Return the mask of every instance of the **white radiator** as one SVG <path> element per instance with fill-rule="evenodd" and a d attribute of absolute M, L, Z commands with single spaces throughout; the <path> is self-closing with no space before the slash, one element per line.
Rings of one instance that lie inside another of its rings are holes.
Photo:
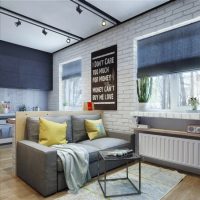
<path fill-rule="evenodd" d="M 171 162 L 187 166 L 194 167 L 200 169 L 200 140 L 195 140 L 178 138 L 172 137 L 153 135 L 141 133 L 139 135 L 139 151 L 140 155 L 146 156 L 148 157 Z"/>

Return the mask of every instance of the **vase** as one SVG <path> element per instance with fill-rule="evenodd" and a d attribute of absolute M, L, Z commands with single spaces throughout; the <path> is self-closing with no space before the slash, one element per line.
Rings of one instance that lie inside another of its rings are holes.
<path fill-rule="evenodd" d="M 192 110 L 197 110 L 197 104 L 193 104 L 192 106 Z"/>
<path fill-rule="evenodd" d="M 147 103 L 139 103 L 139 110 L 143 111 L 147 110 Z"/>

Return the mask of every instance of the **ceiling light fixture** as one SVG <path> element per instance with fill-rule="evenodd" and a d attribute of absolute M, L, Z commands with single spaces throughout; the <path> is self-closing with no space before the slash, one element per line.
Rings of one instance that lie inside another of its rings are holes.
<path fill-rule="evenodd" d="M 104 18 L 102 21 L 102 26 L 106 26 L 107 24 L 107 22 Z"/>
<path fill-rule="evenodd" d="M 68 43 L 72 42 L 70 41 L 72 40 L 68 37 L 66 41 Z"/>
<path fill-rule="evenodd" d="M 43 28 L 42 32 L 46 37 L 47 34 L 47 30 L 46 32 L 45 28 Z"/>
<path fill-rule="evenodd" d="M 79 36 L 75 35 L 63 30 L 57 28 L 39 21 L 36 20 L 22 15 L 6 9 L 1 7 L 0 8 L 0 19 L 2 14 L 15 19 L 14 25 L 17 27 L 21 25 L 23 24 L 21 23 L 26 23 L 31 25 L 34 26 L 39 27 L 43 35 L 44 33 L 45 37 L 47 35 L 49 31 L 56 34 L 64 36 L 66 39 L 66 37 L 70 39 L 66 41 L 68 41 L 70 44 L 71 38 L 72 39 L 76 41 L 80 41 L 84 39 L 83 38 Z M 7 12 L 3 12 L 2 9 L 5 11 Z"/>
<path fill-rule="evenodd" d="M 20 22 L 19 18 L 17 22 L 15 22 L 16 27 L 17 27 L 21 25 L 21 20 Z"/>
<path fill-rule="evenodd" d="M 91 5 L 88 1 L 84 0 L 69 0 L 73 3 L 76 4 L 76 10 L 80 15 L 81 13 L 81 12 L 86 10 L 87 11 L 97 16 L 101 19 L 104 19 L 106 22 L 103 23 L 105 25 L 102 25 L 102 23 L 99 25 L 105 26 L 109 23 L 108 22 L 113 25 L 117 25 L 120 24 L 120 21 L 111 16 L 105 12 L 96 7 L 92 4 Z"/>
<path fill-rule="evenodd" d="M 83 10 L 81 8 L 79 4 L 78 4 L 76 8 L 76 11 L 80 14 L 81 14 Z"/>

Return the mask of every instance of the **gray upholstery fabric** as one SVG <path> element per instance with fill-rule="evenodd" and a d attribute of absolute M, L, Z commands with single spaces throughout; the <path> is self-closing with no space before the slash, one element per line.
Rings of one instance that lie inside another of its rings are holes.
<path fill-rule="evenodd" d="M 63 172 L 59 172 L 58 175 L 58 191 L 61 191 L 67 187 L 65 181 L 64 174 Z M 125 161 L 110 161 L 106 163 L 106 167 L 107 171 L 108 171 L 123 165 L 125 164 Z M 91 176 L 92 177 L 94 177 L 98 175 L 98 161 L 97 161 L 90 163 L 89 168 Z M 104 164 L 103 160 L 100 160 L 100 174 L 102 174 L 104 170 Z"/>
<path fill-rule="evenodd" d="M 83 122 L 87 119 L 92 120 L 96 120 L 101 119 L 101 118 L 100 114 L 96 114 L 98 115 L 77 115 L 79 116 L 73 115 L 72 118 L 72 125 L 73 135 L 72 139 L 73 137 L 73 142 L 75 142 L 75 143 L 80 141 L 87 140 L 88 138 L 85 128 L 85 122 Z"/>
<path fill-rule="evenodd" d="M 57 164 L 56 166 L 57 153 L 55 149 L 47 147 L 31 141 L 24 140 L 17 143 L 17 175 L 27 183 L 35 189 L 44 196 L 47 196 L 57 192 Z"/>
<path fill-rule="evenodd" d="M 31 141 L 38 142 L 39 140 L 39 117 L 28 117 L 26 123 L 26 138 Z M 53 116 L 43 117 L 46 119 L 50 121 L 53 121 L 58 123 L 62 123 L 66 122 L 67 124 L 67 134 L 66 132 L 68 142 L 72 142 L 72 129 L 71 116 L 67 115 L 65 116 Z"/>
<path fill-rule="evenodd" d="M 58 192 L 64 190 L 64 189 L 67 190 L 68 188 L 66 184 L 64 173 L 65 172 L 58 172 L 57 178 L 58 178 L 57 184 L 58 184 L 57 188 Z"/>
<path fill-rule="evenodd" d="M 130 147 L 130 143 L 128 141 L 120 139 L 114 138 L 98 138 L 100 139 L 92 140 L 93 141 L 88 140 L 77 143 L 76 144 L 76 145 L 84 148 L 88 151 L 89 155 L 89 160 L 90 164 L 97 161 L 98 159 L 98 151 L 100 150 L 104 150 L 112 148 L 128 148 Z M 57 160 L 58 171 L 61 172 L 63 172 L 63 168 L 62 163 L 59 157 Z"/>
<path fill-rule="evenodd" d="M 107 134 L 109 137 L 122 139 L 126 140 L 130 142 L 131 140 L 131 136 L 134 134 L 130 133 L 126 133 L 112 132 L 107 132 Z"/>
<path fill-rule="evenodd" d="M 34 142 L 38 142 L 39 138 L 39 121 L 37 120 L 39 120 L 38 116 L 37 118 L 30 117 L 32 118 L 28 117 L 26 120 L 26 139 Z"/>
<path fill-rule="evenodd" d="M 81 144 L 80 143 L 76 143 L 76 145 L 81 147 L 87 150 L 89 154 L 89 160 L 90 164 L 92 162 L 97 161 L 98 157 L 98 151 L 101 150 L 93 146 Z M 57 160 L 58 172 L 63 172 L 63 167 L 61 159 L 58 157 Z"/>
<path fill-rule="evenodd" d="M 65 181 L 61 160 L 58 159 L 56 150 L 52 148 L 48 147 L 36 143 L 34 142 L 38 142 L 39 128 L 38 117 L 33 118 L 27 118 L 26 133 L 26 138 L 32 141 L 21 141 L 17 143 L 17 175 L 39 192 L 44 196 L 47 196 L 67 188 Z M 84 119 L 91 119 L 96 120 L 102 117 L 99 115 L 78 115 L 73 116 L 53 117 L 44 117 L 47 119 L 53 121 L 63 123 L 61 122 L 67 121 L 68 127 L 67 133 L 68 141 L 75 141 L 73 142 L 81 141 L 77 144 L 84 148 L 89 152 L 89 159 L 90 163 L 89 167 L 90 171 L 92 177 L 97 176 L 98 168 L 98 150 L 104 150 L 114 148 L 125 148 L 129 147 L 134 148 L 134 134 L 114 133 L 108 133 L 108 137 L 104 138 L 100 138 L 95 140 L 90 141 L 88 139 L 84 124 L 85 124 Z M 124 164 L 124 162 L 119 162 L 107 162 L 107 170 L 110 170 Z M 100 162 L 100 171 L 102 172 L 104 164 L 102 160 Z"/>
<path fill-rule="evenodd" d="M 67 189 L 67 187 L 65 181 L 64 174 L 63 172 L 59 172 L 58 175 L 58 191 L 63 191 L 61 190 Z M 126 163 L 123 161 L 113 161 L 115 162 L 110 161 L 106 163 L 106 167 L 107 171 L 111 170 L 120 166 L 124 165 Z M 94 177 L 98 175 L 98 161 L 92 163 L 90 163 L 89 168 L 91 176 L 92 177 Z M 100 174 L 102 174 L 104 169 L 104 163 L 101 159 L 100 161 Z"/>
<path fill-rule="evenodd" d="M 125 164 L 127 162 L 125 161 L 110 161 L 106 162 L 106 170 L 108 171 L 116 168 Z M 91 177 L 94 177 L 98 175 L 98 161 L 91 163 L 89 166 Z M 100 173 L 101 175 L 104 171 L 104 161 L 101 159 L 99 165 Z"/>
<path fill-rule="evenodd" d="M 117 148 L 120 146 L 126 145 L 124 146 L 131 144 L 127 141 L 122 139 L 107 137 L 105 138 L 101 138 L 90 141 L 91 140 L 86 140 L 79 143 L 81 144 L 93 146 L 101 150 L 105 149 L 114 148 L 114 147 Z"/>

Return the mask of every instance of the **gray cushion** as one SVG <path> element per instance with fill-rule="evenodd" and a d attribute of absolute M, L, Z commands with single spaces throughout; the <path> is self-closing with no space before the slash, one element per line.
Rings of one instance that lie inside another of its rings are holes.
<path fill-rule="evenodd" d="M 26 138 L 31 141 L 38 142 L 39 140 L 39 117 L 28 117 L 26 121 Z M 67 132 L 66 134 L 68 142 L 72 142 L 72 131 L 71 116 L 67 115 L 65 116 L 53 116 L 43 117 L 46 119 L 50 121 L 53 121 L 58 123 L 62 123 L 66 122 L 67 124 Z"/>
<path fill-rule="evenodd" d="M 112 148 L 124 147 L 128 147 L 130 143 L 127 141 L 122 139 L 108 137 L 104 138 L 101 138 L 90 141 L 91 140 L 86 140 L 79 143 L 82 144 L 92 146 L 93 146 L 101 150 Z"/>
<path fill-rule="evenodd" d="M 85 120 L 87 119 L 92 120 L 96 120 L 101 119 L 101 115 L 99 114 L 95 114 L 97 115 L 84 115 L 72 116 L 72 125 L 73 135 L 72 139 L 73 137 L 73 142 L 75 143 L 80 141 L 87 140 L 88 138 L 85 128 Z"/>
<path fill-rule="evenodd" d="M 103 150 L 105 150 L 113 148 L 130 148 L 130 143 L 127 141 L 122 139 L 114 138 L 106 137 L 108 138 L 100 138 L 95 140 L 89 141 L 91 140 L 87 140 L 77 143 L 76 144 L 76 145 L 84 148 L 88 151 L 89 155 L 89 160 L 90 164 L 98 160 L 98 151 Z M 64 171 L 63 170 L 63 167 L 62 162 L 58 156 L 57 162 L 58 170 L 60 172 Z"/>
<path fill-rule="evenodd" d="M 97 147 L 82 144 L 78 143 L 76 143 L 76 145 L 81 147 L 85 149 L 86 149 L 89 154 L 89 161 L 90 163 L 94 162 L 98 160 L 98 151 L 101 149 L 95 148 Z M 63 167 L 61 159 L 58 157 L 57 160 L 57 166 L 58 172 L 62 172 L 63 171 Z"/>

